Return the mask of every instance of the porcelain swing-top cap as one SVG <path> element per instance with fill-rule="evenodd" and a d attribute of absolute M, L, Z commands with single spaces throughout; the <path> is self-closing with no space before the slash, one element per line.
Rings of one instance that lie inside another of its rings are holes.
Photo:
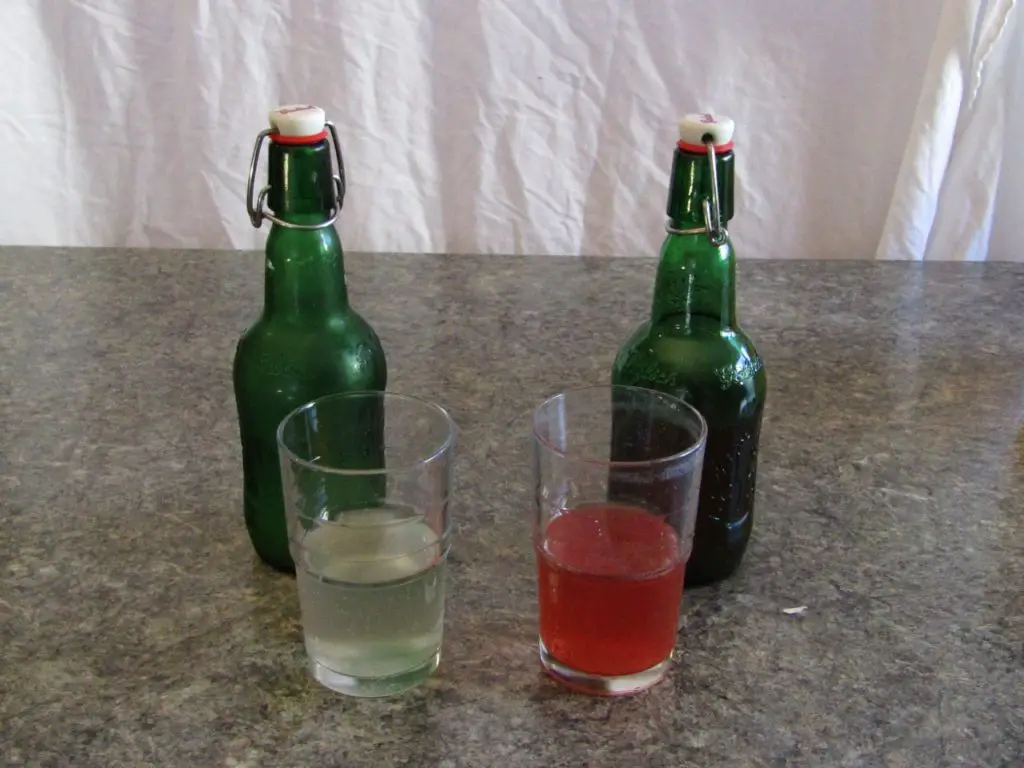
<path fill-rule="evenodd" d="M 686 114 L 679 122 L 679 147 L 686 151 L 702 153 L 706 152 L 705 139 L 709 137 L 718 153 L 732 151 L 735 126 L 734 121 L 726 116 L 709 113 Z"/>
<path fill-rule="evenodd" d="M 295 140 L 318 140 L 325 137 L 326 116 L 324 109 L 311 105 L 286 105 L 272 109 L 269 113 L 269 119 L 271 127 L 276 137 Z"/>

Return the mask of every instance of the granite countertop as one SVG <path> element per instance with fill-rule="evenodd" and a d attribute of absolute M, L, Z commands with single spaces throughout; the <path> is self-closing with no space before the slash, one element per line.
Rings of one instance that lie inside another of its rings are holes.
<path fill-rule="evenodd" d="M 520 435 L 507 425 L 545 395 L 565 386 L 606 381 L 615 349 L 646 313 L 655 264 L 645 259 L 347 256 L 352 301 L 379 331 L 388 353 L 392 387 L 446 404 L 461 427 L 455 507 L 456 524 L 442 669 L 426 686 L 394 700 L 358 701 L 336 696 L 312 681 L 305 669 L 294 581 L 257 563 L 242 521 L 240 455 L 229 373 L 235 339 L 262 302 L 262 257 L 242 253 L 0 248 L 0 410 L 3 436 L 0 469 L 0 764 L 49 766 L 541 766 L 1006 766 L 1024 764 L 1024 265 L 743 262 L 740 269 L 740 315 L 767 362 L 769 381 L 754 538 L 741 573 L 722 586 L 688 592 L 676 666 L 667 682 L 632 700 L 592 699 L 564 691 L 540 675 L 535 650 L 535 600 Z"/>

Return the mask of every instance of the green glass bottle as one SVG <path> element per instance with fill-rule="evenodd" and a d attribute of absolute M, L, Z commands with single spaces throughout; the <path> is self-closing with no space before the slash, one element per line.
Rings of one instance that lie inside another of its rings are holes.
<path fill-rule="evenodd" d="M 341 391 L 384 390 L 387 375 L 384 351 L 374 330 L 349 306 L 341 242 L 333 223 L 341 209 L 344 193 L 344 169 L 336 135 L 321 109 L 310 106 L 281 107 L 270 112 L 271 130 L 260 132 L 249 171 L 247 203 L 254 226 L 259 227 L 264 217 L 272 222 L 265 250 L 265 297 L 261 316 L 241 335 L 234 358 L 233 379 L 242 445 L 245 521 L 254 548 L 265 563 L 284 571 L 295 570 L 289 551 L 276 438 L 277 426 L 290 411 L 318 397 Z M 365 429 L 367 422 L 382 430 L 384 423 L 373 415 L 355 414 L 361 432 L 371 437 L 349 448 L 373 463 L 383 449 L 383 435 Z M 268 137 L 268 185 L 253 203 L 255 174 L 261 148 Z M 331 130 L 338 173 L 333 172 L 327 128 Z M 342 435 L 338 441 L 347 446 L 351 443 Z"/>
<path fill-rule="evenodd" d="M 733 215 L 734 157 L 732 149 L 733 121 L 711 115 L 687 115 L 680 124 L 681 139 L 675 151 L 667 210 L 669 221 L 657 271 L 651 315 L 621 347 L 614 364 L 612 383 L 645 387 L 673 394 L 698 408 L 709 425 L 692 554 L 687 566 L 686 585 L 694 586 L 713 582 L 732 575 L 742 558 L 752 531 L 758 448 L 766 391 L 766 376 L 762 361 L 749 337 L 740 328 L 736 313 L 735 288 L 735 254 L 725 226 Z"/>

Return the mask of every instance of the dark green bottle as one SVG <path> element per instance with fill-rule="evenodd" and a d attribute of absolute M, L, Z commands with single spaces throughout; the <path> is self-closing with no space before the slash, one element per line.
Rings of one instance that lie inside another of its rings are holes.
<path fill-rule="evenodd" d="M 735 294 L 735 255 L 725 225 L 733 215 L 734 162 L 731 119 L 709 115 L 688 115 L 680 124 L 681 139 L 674 155 L 667 211 L 669 220 L 659 262 L 650 319 L 638 328 L 621 348 L 614 363 L 613 383 L 656 389 L 678 396 L 697 408 L 709 424 L 692 554 L 687 566 L 686 585 L 695 586 L 724 579 L 736 570 L 745 552 L 753 524 L 758 445 L 766 394 L 766 376 L 760 356 L 737 322 Z"/>
<path fill-rule="evenodd" d="M 290 411 L 313 399 L 336 392 L 385 389 L 387 372 L 384 352 L 375 331 L 349 306 L 341 242 L 333 224 L 344 198 L 344 171 L 337 139 L 322 110 L 310 105 L 278 108 L 270 113 L 272 129 L 259 135 L 250 167 L 247 202 L 253 223 L 258 228 L 265 217 L 273 222 L 266 244 L 264 307 L 260 316 L 240 337 L 234 358 L 233 377 L 243 455 L 245 521 L 254 548 L 263 561 L 279 570 L 295 570 L 289 550 L 276 437 L 277 426 Z M 253 203 L 255 174 L 261 145 L 269 136 L 268 185 Z M 354 448 L 372 462 L 384 446 L 380 435 L 374 445 L 362 444 Z M 332 169 L 332 150 L 326 128 L 331 128 L 338 175 Z"/>

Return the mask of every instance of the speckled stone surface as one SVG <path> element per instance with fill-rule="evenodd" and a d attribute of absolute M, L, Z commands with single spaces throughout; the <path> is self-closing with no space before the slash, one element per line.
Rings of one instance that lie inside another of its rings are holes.
<path fill-rule="evenodd" d="M 235 339 L 263 300 L 260 256 L 231 253 L 0 248 L 0 640 L 0 764 L 42 766 L 502 766 L 731 766 L 1022 766 L 1024 756 L 1024 265 L 921 265 L 862 263 L 742 263 L 741 316 L 767 362 L 770 392 L 763 440 L 755 536 L 742 571 L 726 585 L 688 593 L 676 664 L 668 682 L 632 700 L 595 700 L 563 691 L 538 673 L 533 568 L 527 528 L 522 424 L 515 421 L 543 396 L 564 386 L 605 381 L 614 351 L 646 311 L 655 263 L 643 260 L 473 257 L 348 256 L 352 301 L 378 330 L 388 351 L 392 389 L 424 395 L 448 406 L 460 426 L 454 549 L 442 667 L 426 687 L 384 702 L 345 700 L 316 685 L 305 670 L 294 580 L 268 571 L 252 555 L 242 520 L 240 460 L 229 372 Z"/>

